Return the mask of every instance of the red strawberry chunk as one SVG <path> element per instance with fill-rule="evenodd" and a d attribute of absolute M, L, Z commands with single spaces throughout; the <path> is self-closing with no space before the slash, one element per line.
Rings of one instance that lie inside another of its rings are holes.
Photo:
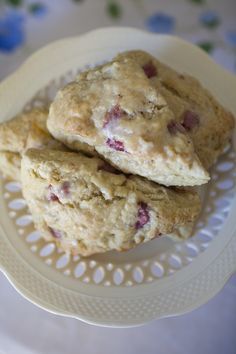
<path fill-rule="evenodd" d="M 70 193 L 70 183 L 68 181 L 64 181 L 66 182 L 63 182 L 62 187 L 61 185 L 60 191 L 63 196 L 68 196 Z"/>
<path fill-rule="evenodd" d="M 46 198 L 49 201 L 55 202 L 59 202 L 60 204 L 60 199 L 63 198 L 68 197 L 68 196 L 70 193 L 70 183 L 66 181 L 58 188 L 59 187 L 55 187 L 50 184 L 47 189 L 48 191 Z"/>
<path fill-rule="evenodd" d="M 185 130 L 183 126 L 179 123 L 175 121 L 172 121 L 168 123 L 167 127 L 170 134 L 174 135 L 178 132 L 183 133 L 185 133 Z"/>
<path fill-rule="evenodd" d="M 116 120 L 120 119 L 123 114 L 125 113 L 117 103 L 114 107 L 112 107 L 110 111 L 106 113 L 105 117 L 105 121 L 103 127 L 103 128 L 107 126 L 112 120 Z"/>
<path fill-rule="evenodd" d="M 155 66 L 152 62 L 153 61 L 150 61 L 144 65 L 142 66 L 144 67 L 142 67 L 147 77 L 150 78 L 157 76 L 157 70 Z"/>
<path fill-rule="evenodd" d="M 113 139 L 108 138 L 106 142 L 107 145 L 111 148 L 115 150 L 124 152 L 125 150 L 123 142 Z"/>
<path fill-rule="evenodd" d="M 190 131 L 195 127 L 199 125 L 200 121 L 198 114 L 192 111 L 190 111 L 186 110 L 183 116 L 183 121 L 182 126 L 188 131 Z"/>
<path fill-rule="evenodd" d="M 146 203 L 142 202 L 141 201 L 138 205 L 138 219 L 135 225 L 136 230 L 143 228 L 145 224 L 146 225 L 150 220 L 150 217 L 148 209 L 148 205 Z"/>
<path fill-rule="evenodd" d="M 55 193 L 52 185 L 50 184 L 47 189 L 48 189 L 48 193 L 46 197 L 48 201 L 59 202 L 59 198 L 58 197 Z"/>
<path fill-rule="evenodd" d="M 54 238 L 58 239 L 62 238 L 62 232 L 53 228 L 49 227 L 49 229 L 51 233 Z"/>

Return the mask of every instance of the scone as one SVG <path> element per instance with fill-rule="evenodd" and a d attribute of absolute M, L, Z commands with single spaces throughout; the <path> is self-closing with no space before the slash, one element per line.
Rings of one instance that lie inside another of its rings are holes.
<path fill-rule="evenodd" d="M 48 114 L 48 110 L 45 106 L 41 108 L 35 108 L 28 112 L 20 114 L 10 120 L 0 124 L 0 170 L 6 177 L 20 181 L 20 173 L 21 155 L 29 148 L 46 148 L 61 150 L 65 150 L 66 149 L 61 142 L 55 140 L 49 133 L 47 129 L 46 122 Z"/>
<path fill-rule="evenodd" d="M 179 73 L 168 66 L 162 63 L 148 53 L 139 50 L 135 51 L 125 52 L 116 57 L 116 60 L 124 60 L 125 58 L 133 60 L 140 65 L 151 83 L 164 98 L 170 108 L 175 113 L 175 118 L 188 133 L 191 137 L 194 144 L 195 150 L 203 165 L 207 169 L 212 166 L 218 157 L 223 151 L 230 139 L 234 125 L 234 118 L 231 113 L 224 109 L 220 103 L 194 78 L 186 74 Z"/>
<path fill-rule="evenodd" d="M 209 91 L 203 88 L 199 82 L 194 78 L 186 74 L 179 73 L 172 69 L 144 51 L 137 50 L 135 51 L 130 51 L 119 54 L 115 59 L 119 60 L 124 58 L 128 58 L 136 61 L 144 71 L 150 82 L 163 96 L 171 109 L 174 113 L 177 121 L 181 124 L 191 137 L 196 151 L 204 167 L 208 169 L 212 166 L 229 142 L 234 124 L 234 119 L 231 113 L 222 107 L 214 98 Z M 193 231 L 193 224 L 179 228 L 179 229 L 170 236 L 176 240 L 183 240 L 190 237 Z"/>
<path fill-rule="evenodd" d="M 161 93 L 155 89 L 142 68 L 135 60 L 124 57 L 80 74 L 75 81 L 70 83 L 60 90 L 50 107 L 49 116 L 47 123 L 48 129 L 54 137 L 72 148 L 94 155 L 99 154 L 114 166 L 126 173 L 136 174 L 167 186 L 172 185 L 183 186 L 201 185 L 208 181 L 209 177 L 195 153 L 191 139 L 182 125 L 175 121 L 175 117 Z"/>
<path fill-rule="evenodd" d="M 174 189 L 161 186 L 141 177 L 133 176 L 127 176 L 114 170 L 100 159 L 92 157 L 87 157 L 79 153 L 29 149 L 23 157 L 21 170 L 22 174 L 23 194 L 27 202 L 37 229 L 42 231 L 43 236 L 49 240 L 56 240 L 65 251 L 86 256 L 111 250 L 127 250 L 141 243 L 172 231 L 195 220 L 200 210 L 200 202 L 197 192 L 191 191 Z"/>

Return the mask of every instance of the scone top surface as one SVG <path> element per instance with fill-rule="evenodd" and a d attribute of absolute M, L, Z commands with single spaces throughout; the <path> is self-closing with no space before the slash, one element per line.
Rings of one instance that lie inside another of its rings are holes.
<path fill-rule="evenodd" d="M 115 59 L 120 60 L 126 58 L 132 59 L 142 68 L 151 74 L 156 72 L 156 75 L 151 75 L 150 82 L 165 99 L 170 109 L 174 112 L 176 120 L 183 126 L 190 136 L 194 144 L 195 150 L 204 167 L 208 169 L 215 163 L 217 159 L 229 142 L 235 124 L 235 120 L 231 112 L 224 108 L 212 95 L 208 90 L 204 88 L 198 80 L 191 76 L 185 73 L 180 73 L 160 61 L 146 52 L 139 50 L 120 53 Z"/>
<path fill-rule="evenodd" d="M 177 228 L 195 220 L 200 210 L 200 202 L 197 193 L 193 191 L 177 190 L 161 186 L 140 177 L 128 176 L 115 171 L 101 159 L 85 157 L 80 153 L 61 152 L 49 150 L 38 150 L 30 149 L 22 159 L 22 174 L 23 194 L 28 204 L 37 228 L 42 230 L 44 236 L 50 239 L 57 239 L 64 249 L 87 256 L 94 253 L 103 252 L 114 249 L 119 250 L 124 250 L 163 234 L 172 232 Z"/>
<path fill-rule="evenodd" d="M 141 175 L 151 180 L 167 185 L 199 185 L 207 182 L 209 178 L 194 151 L 192 142 L 182 126 L 176 121 L 173 113 L 169 108 L 164 97 L 150 83 L 150 77 L 156 73 L 145 72 L 135 60 L 127 58 L 122 58 L 80 74 L 75 81 L 69 84 L 59 91 L 50 108 L 49 117 L 47 124 L 51 134 L 72 148 L 84 151 L 91 154 L 99 154 L 115 166 L 125 172 Z"/>

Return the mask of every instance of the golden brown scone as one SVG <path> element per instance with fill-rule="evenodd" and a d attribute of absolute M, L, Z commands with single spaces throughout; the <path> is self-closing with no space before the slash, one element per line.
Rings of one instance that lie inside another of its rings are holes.
<path fill-rule="evenodd" d="M 60 152 L 53 150 L 43 150 L 29 149 L 22 159 L 22 175 L 23 193 L 33 217 L 36 228 L 42 231 L 43 236 L 49 240 L 57 240 L 63 249 L 74 254 L 78 253 L 84 256 L 114 250 L 127 250 L 141 243 L 152 239 L 163 234 L 170 233 L 174 230 L 195 220 L 200 210 L 200 201 L 197 193 L 193 191 L 180 190 L 168 188 L 161 186 L 141 177 L 133 176 L 127 176 L 115 170 L 98 158 L 86 157 L 80 153 Z"/>
<path fill-rule="evenodd" d="M 165 185 L 191 185 L 200 185 L 205 183 L 209 180 L 209 176 L 202 166 L 195 152 L 191 139 L 180 123 L 174 121 L 174 116 L 162 94 L 155 89 L 141 67 L 135 60 L 124 57 L 80 74 L 75 81 L 67 85 L 59 91 L 54 101 L 51 105 L 47 125 L 49 130 L 54 137 L 70 147 L 92 154 L 99 154 L 113 165 L 124 172 L 136 174 Z"/>
<path fill-rule="evenodd" d="M 125 58 L 131 59 L 139 64 L 149 78 L 150 82 L 164 98 L 175 115 L 176 120 L 182 125 L 191 137 L 196 151 L 201 161 L 206 169 L 212 166 L 229 142 L 234 125 L 234 116 L 228 111 L 212 96 L 210 92 L 203 87 L 198 80 L 186 74 L 179 73 L 144 51 L 136 50 L 138 51 L 123 52 L 115 58 L 118 60 Z"/>
<path fill-rule="evenodd" d="M 0 170 L 6 177 L 20 181 L 20 165 L 21 155 L 29 148 L 36 148 L 40 149 L 47 148 L 61 150 L 59 149 L 65 150 L 66 149 L 61 142 L 55 140 L 49 133 L 47 129 L 46 122 L 48 114 L 48 110 L 45 106 L 41 108 L 35 108 L 26 113 L 19 114 L 10 120 L 0 124 Z"/>
<path fill-rule="evenodd" d="M 151 84 L 162 94 L 171 109 L 175 115 L 177 121 L 185 128 L 192 139 L 196 151 L 205 168 L 208 169 L 212 166 L 229 142 L 232 134 L 232 130 L 234 126 L 234 119 L 231 113 L 222 107 L 211 94 L 210 92 L 203 88 L 201 84 L 194 78 L 186 74 L 179 73 L 144 51 L 137 50 L 135 51 L 130 51 L 119 54 L 115 59 L 129 58 L 136 61 L 144 71 L 149 79 Z M 193 232 L 193 224 L 180 228 L 170 236 L 176 240 L 183 240 L 189 238 Z"/>

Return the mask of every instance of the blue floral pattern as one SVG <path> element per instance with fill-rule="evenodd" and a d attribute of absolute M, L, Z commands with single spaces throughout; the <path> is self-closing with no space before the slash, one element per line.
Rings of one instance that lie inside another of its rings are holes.
<path fill-rule="evenodd" d="M 3 14 L 0 18 L 0 51 L 7 53 L 14 52 L 16 49 L 24 44 L 26 40 L 25 26 L 25 22 L 27 19 L 26 12 L 37 18 L 43 17 L 47 12 L 47 8 L 44 4 L 40 3 L 31 3 L 28 7 L 24 4 L 23 0 L 19 1 L 12 1 L 6 0 L 5 6 L 2 6 Z M 1 1 L 0 3 L 0 14 L 1 12 Z"/>
<path fill-rule="evenodd" d="M 206 10 L 208 11 L 204 11 L 200 16 L 200 21 L 202 25 L 208 28 L 216 28 L 220 23 L 220 19 L 218 14 L 217 13 L 217 12 L 210 10 Z"/>
<path fill-rule="evenodd" d="M 24 43 L 25 39 L 24 22 L 24 17 L 23 15 L 19 13 L 14 11 L 10 11 L 1 19 L 0 20 L 0 50 L 4 52 L 8 52 L 8 53 L 13 51 Z"/>
<path fill-rule="evenodd" d="M 174 17 L 171 16 L 164 13 L 158 12 L 159 13 L 152 14 L 146 21 L 146 25 L 149 30 L 153 32 L 160 33 L 170 33 L 174 31 L 175 24 L 175 20 Z"/>
<path fill-rule="evenodd" d="M 215 2 L 206 0 L 168 0 L 168 4 L 162 0 L 149 1 L 143 0 L 104 0 L 99 2 L 101 13 L 91 12 L 91 6 L 86 6 L 89 0 L 61 0 L 56 2 L 49 0 L 0 0 L 0 56 L 13 55 L 19 48 L 28 55 L 37 47 L 37 43 L 32 46 L 32 40 L 40 38 L 40 46 L 47 42 L 46 30 L 53 31 L 55 35 L 50 34 L 50 38 L 58 39 L 57 33 L 63 36 L 68 34 L 76 35 L 90 29 L 87 27 L 83 30 L 84 18 L 88 18 L 86 22 L 93 27 L 113 25 L 136 26 L 143 28 L 155 33 L 173 34 L 192 41 L 216 59 L 220 55 L 219 62 L 222 63 L 222 53 L 226 55 L 225 65 L 231 70 L 236 71 L 236 28 L 234 24 L 233 9 L 236 0 L 224 0 L 225 8 L 229 5 L 232 9 L 232 14 L 228 11 L 224 12 Z M 60 20 L 66 21 L 67 24 L 62 30 Z M 46 14 L 50 14 L 50 21 L 44 21 Z M 66 17 L 57 17 L 61 9 L 61 14 Z M 39 26 L 42 21 L 42 35 Z M 70 24 L 70 16 L 75 19 Z M 37 27 L 37 36 L 33 34 Z M 227 16 L 231 16 L 229 23 Z M 168 5 L 172 1 L 173 5 Z M 181 10 L 186 8 L 186 12 Z M 98 3 L 97 1 L 94 10 Z"/>
<path fill-rule="evenodd" d="M 226 31 L 225 36 L 226 41 L 232 46 L 236 48 L 236 29 L 232 30 L 230 30 Z"/>

